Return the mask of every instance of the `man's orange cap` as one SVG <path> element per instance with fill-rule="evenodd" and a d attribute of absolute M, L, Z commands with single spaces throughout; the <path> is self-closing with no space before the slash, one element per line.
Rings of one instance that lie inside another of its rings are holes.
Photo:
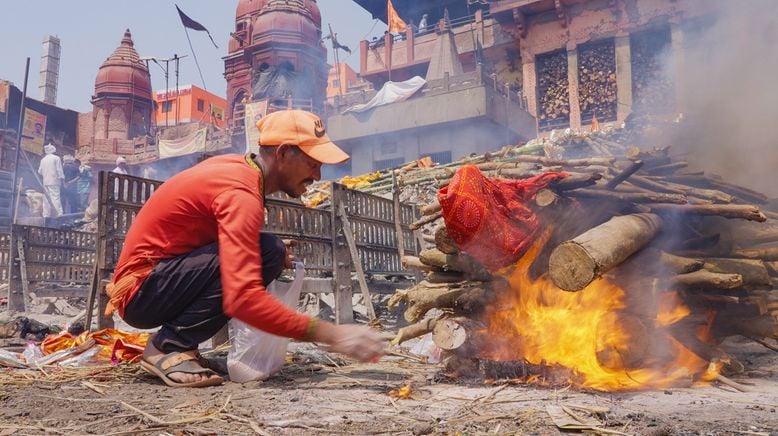
<path fill-rule="evenodd" d="M 324 164 L 336 164 L 344 162 L 349 159 L 349 155 L 332 142 L 327 135 L 322 120 L 315 114 L 301 110 L 284 110 L 271 113 L 259 120 L 256 125 L 260 134 L 259 145 L 265 147 L 279 146 L 284 144 L 297 146 L 310 157 Z"/>

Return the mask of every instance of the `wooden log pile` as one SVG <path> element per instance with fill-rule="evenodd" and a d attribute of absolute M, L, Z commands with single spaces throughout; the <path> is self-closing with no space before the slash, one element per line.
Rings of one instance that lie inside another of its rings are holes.
<path fill-rule="evenodd" d="M 578 52 L 579 103 L 582 119 L 587 121 L 596 116 L 599 121 L 608 121 L 615 120 L 617 115 L 617 93 L 616 70 L 615 49 L 613 39 L 605 42 L 585 45 L 581 47 Z"/>
<path fill-rule="evenodd" d="M 634 107 L 645 112 L 665 113 L 673 107 L 673 85 L 665 73 L 667 66 L 663 62 L 670 45 L 670 32 L 668 28 L 661 31 L 652 31 L 631 35 L 631 65 L 633 84 L 633 103 Z"/>
<path fill-rule="evenodd" d="M 657 311 L 668 291 L 678 296 L 691 313 L 670 325 L 675 339 L 702 358 L 723 366 L 724 371 L 739 372 L 744 367 L 715 344 L 727 336 L 738 335 L 761 341 L 778 341 L 778 213 L 759 208 L 769 200 L 761 193 L 728 183 L 725 179 L 688 169 L 688 162 L 672 159 L 669 146 L 643 151 L 627 147 L 618 141 L 624 132 L 616 131 L 594 134 L 568 134 L 529 144 L 526 151 L 543 149 L 544 155 L 522 154 L 521 148 L 509 147 L 498 153 L 476 156 L 445 166 L 396 173 L 398 189 L 417 191 L 423 189 L 430 193 L 415 227 L 421 230 L 427 247 L 419 257 L 403 257 L 405 267 L 423 272 L 425 279 L 412 288 L 399 291 L 390 299 L 390 307 L 403 307 L 408 327 L 403 328 L 395 339 L 396 344 L 432 331 L 432 340 L 458 363 L 476 356 L 483 347 L 484 313 L 507 292 L 514 292 L 505 278 L 484 268 L 449 238 L 434 191 L 447 184 L 457 167 L 467 163 L 477 165 L 488 177 L 523 178 L 551 170 L 569 172 L 569 177 L 540 191 L 530 205 L 551 232 L 548 241 L 527 269 L 531 278 L 547 277 L 563 292 L 587 292 L 587 286 L 605 277 L 625 290 L 627 308 L 620 314 L 632 337 L 651 339 Z M 628 349 L 598 351 L 598 358 L 604 367 L 616 356 L 620 362 L 641 362 L 648 343 L 638 343 Z M 587 154 L 594 157 L 560 158 L 548 156 L 580 156 Z M 474 365 L 494 370 L 493 364 Z M 709 334 L 705 338 L 697 335 L 702 329 Z M 498 372 L 512 372 L 501 365 Z"/>
<path fill-rule="evenodd" d="M 538 113 L 538 120 L 541 127 L 552 126 L 559 124 L 567 124 L 570 116 L 569 95 L 568 65 L 566 51 L 559 51 L 537 57 L 537 69 L 539 104 Z"/>

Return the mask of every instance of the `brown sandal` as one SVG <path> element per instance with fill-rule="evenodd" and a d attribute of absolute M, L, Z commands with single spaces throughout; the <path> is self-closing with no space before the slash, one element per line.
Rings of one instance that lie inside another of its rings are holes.
<path fill-rule="evenodd" d="M 204 387 L 220 385 L 224 382 L 223 378 L 210 369 L 202 367 L 198 361 L 198 356 L 191 353 L 174 352 L 163 357 L 153 364 L 145 360 L 141 360 L 141 367 L 147 372 L 160 378 L 167 386 L 174 387 Z M 210 376 L 208 378 L 194 382 L 185 383 L 176 381 L 169 378 L 169 375 L 176 372 L 190 374 L 201 374 Z"/>

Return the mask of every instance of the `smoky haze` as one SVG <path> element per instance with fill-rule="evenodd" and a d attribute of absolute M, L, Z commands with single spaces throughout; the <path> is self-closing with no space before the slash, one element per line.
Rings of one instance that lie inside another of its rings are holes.
<path fill-rule="evenodd" d="M 727 181 L 758 190 L 771 197 L 778 197 L 775 173 L 778 163 L 778 2 L 773 0 L 725 1 L 715 0 L 720 12 L 712 23 L 697 32 L 684 32 L 684 55 L 678 66 L 681 80 L 676 89 L 680 93 L 682 110 L 687 117 L 680 137 L 671 142 L 674 154 L 680 153 L 696 168 L 720 175 Z"/>

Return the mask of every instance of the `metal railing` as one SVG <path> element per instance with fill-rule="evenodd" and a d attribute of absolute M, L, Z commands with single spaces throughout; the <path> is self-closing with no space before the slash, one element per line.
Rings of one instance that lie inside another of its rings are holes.
<path fill-rule="evenodd" d="M 4 235 L 0 243 L 1 259 L 10 263 L 10 273 L 7 266 L 2 275 L 7 276 L 9 287 L 9 309 L 16 311 L 25 311 L 29 296 L 34 293 L 36 297 L 62 297 L 85 296 L 92 280 L 96 254 L 96 234 L 71 230 L 21 225 L 13 225 L 11 235 Z M 10 253 L 11 247 L 10 238 L 14 238 L 15 253 Z"/>

